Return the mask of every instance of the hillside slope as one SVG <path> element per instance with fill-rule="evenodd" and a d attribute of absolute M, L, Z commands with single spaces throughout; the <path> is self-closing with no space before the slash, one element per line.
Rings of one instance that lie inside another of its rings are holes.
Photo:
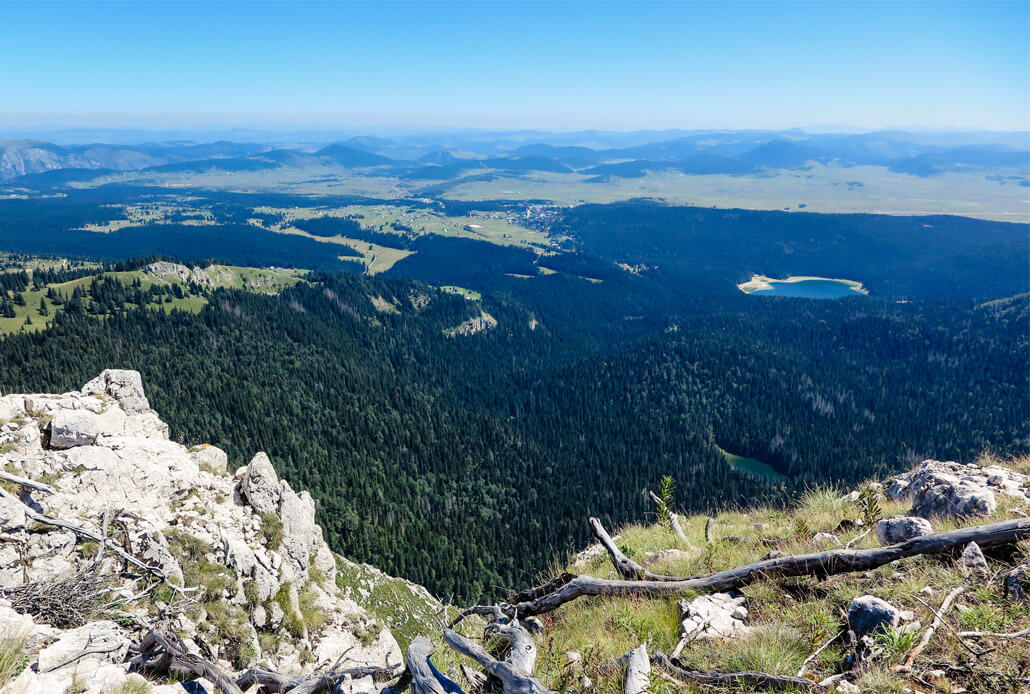
<path fill-rule="evenodd" d="M 0 480 L 0 597 L 0 684 L 5 692 L 108 692 L 125 682 L 130 656 L 151 629 L 176 634 L 187 648 L 237 671 L 259 662 L 284 674 L 299 674 L 336 663 L 387 666 L 400 662 L 401 651 L 390 626 L 410 631 L 428 627 L 418 619 L 440 619 L 441 605 L 424 589 L 332 554 L 315 519 L 315 503 L 307 492 L 297 493 L 279 478 L 267 455 L 259 453 L 233 476 L 226 469 L 226 454 L 210 444 L 188 448 L 168 440 L 168 428 L 150 407 L 137 372 L 107 370 L 76 393 L 8 395 L 0 398 Z"/>

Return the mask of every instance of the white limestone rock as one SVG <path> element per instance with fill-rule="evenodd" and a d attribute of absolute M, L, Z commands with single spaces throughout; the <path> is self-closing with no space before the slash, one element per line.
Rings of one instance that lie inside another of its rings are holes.
<path fill-rule="evenodd" d="M 24 529 L 26 525 L 27 519 L 24 506 L 15 499 L 7 497 L 0 497 L 0 532 L 9 533 L 19 531 Z"/>
<path fill-rule="evenodd" d="M 967 517 L 991 515 L 997 508 L 997 495 L 1002 494 L 1030 506 L 1030 480 L 1027 475 L 996 465 L 983 467 L 973 464 L 964 465 L 953 461 L 926 460 L 914 471 L 899 476 L 888 484 L 884 494 L 894 500 L 911 499 L 913 504 L 910 515 L 927 518 L 942 517 Z"/>
<path fill-rule="evenodd" d="M 737 594 L 715 593 L 698 597 L 690 601 L 682 600 L 678 603 L 681 613 L 680 637 L 689 640 L 734 637 L 746 634 L 751 630 L 745 623 L 748 613 L 745 603 L 747 597 Z"/>
<path fill-rule="evenodd" d="M 138 413 L 145 412 L 150 410 L 149 402 L 144 393 L 141 376 L 137 370 L 108 369 L 82 387 L 82 393 L 87 394 L 113 397 L 127 413 Z"/>
<path fill-rule="evenodd" d="M 216 474 L 226 474 L 228 470 L 228 461 L 227 454 L 218 447 L 208 444 L 204 444 L 195 448 L 190 450 L 190 456 L 195 463 L 201 468 L 206 468 Z"/>
<path fill-rule="evenodd" d="M 243 494 L 247 501 L 256 512 L 261 514 L 277 512 L 281 495 L 278 477 L 267 455 L 263 452 L 258 452 L 247 466 L 242 482 L 242 488 Z"/>
<path fill-rule="evenodd" d="M 49 671 L 61 668 L 74 668 L 77 661 L 65 662 L 87 649 L 99 651 L 91 656 L 104 662 L 119 663 L 124 661 L 131 643 L 128 635 L 114 621 L 97 621 L 63 632 L 56 642 L 40 651 L 37 659 L 38 671 Z"/>

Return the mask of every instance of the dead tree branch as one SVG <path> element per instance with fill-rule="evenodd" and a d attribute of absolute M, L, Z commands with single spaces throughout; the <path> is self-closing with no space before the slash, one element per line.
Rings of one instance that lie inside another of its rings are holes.
<path fill-rule="evenodd" d="M 23 503 L 16 497 L 0 487 L 0 497 L 10 499 L 22 505 L 24 512 L 28 518 L 40 523 L 69 530 L 80 536 L 103 545 L 107 542 L 106 537 L 94 533 L 81 527 L 59 519 L 53 518 L 37 512 L 27 505 Z M 108 544 L 107 548 L 126 561 L 141 569 L 162 579 L 167 578 L 159 568 L 150 566 L 118 547 Z"/>
<path fill-rule="evenodd" d="M 142 674 L 163 677 L 170 672 L 190 678 L 202 677 L 207 679 L 223 694 L 243 694 L 243 691 L 230 676 L 214 664 L 198 655 L 187 653 L 183 644 L 174 634 L 163 635 L 152 629 L 142 640 L 140 646 L 140 654 L 131 661 L 131 669 Z"/>
<path fill-rule="evenodd" d="M 509 624 L 502 624 L 497 622 L 487 625 L 484 632 L 488 635 L 497 634 L 509 641 L 511 645 L 511 650 L 507 658 L 506 662 L 524 675 L 530 676 L 534 675 L 537 656 L 537 649 L 532 637 L 526 629 L 515 620 Z"/>
<path fill-rule="evenodd" d="M 50 494 L 56 494 L 56 489 L 49 485 L 41 483 L 6 472 L 0 470 L 0 481 L 6 481 L 37 491 Z"/>
<path fill-rule="evenodd" d="M 895 666 L 895 671 L 906 673 L 911 671 L 915 660 L 918 656 L 926 647 L 936 631 L 943 622 L 943 615 L 947 613 L 955 599 L 965 590 L 965 586 L 960 585 L 951 591 L 945 598 L 940 607 L 939 612 L 935 614 L 934 620 L 924 633 L 920 641 L 910 652 L 903 664 Z"/>
<path fill-rule="evenodd" d="M 594 535 L 606 549 L 611 559 L 613 565 L 619 575 L 628 580 L 659 581 L 681 581 L 680 577 L 660 575 L 652 573 L 623 554 L 597 518 L 591 516 L 589 523 Z"/>
<path fill-rule="evenodd" d="M 664 596 L 688 590 L 703 592 L 725 591 L 746 586 L 763 579 L 809 575 L 821 578 L 832 575 L 869 570 L 912 556 L 950 552 L 973 541 L 982 547 L 1012 544 L 1030 537 L 1030 519 L 1021 518 L 980 526 L 974 526 L 922 536 L 881 548 L 848 550 L 840 549 L 805 555 L 772 558 L 706 576 L 665 581 L 651 580 L 608 580 L 585 576 L 577 576 L 552 592 L 521 603 L 504 607 L 505 613 L 520 619 L 549 612 L 577 598 L 587 596 Z"/>
<path fill-rule="evenodd" d="M 97 564 L 93 562 L 72 573 L 23 584 L 0 590 L 0 595 L 10 601 L 13 609 L 19 613 L 28 614 L 41 621 L 61 628 L 78 627 L 95 618 L 104 606 L 108 585 Z"/>

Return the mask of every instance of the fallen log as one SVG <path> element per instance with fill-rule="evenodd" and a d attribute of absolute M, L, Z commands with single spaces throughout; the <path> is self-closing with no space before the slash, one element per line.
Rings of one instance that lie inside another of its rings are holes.
<path fill-rule="evenodd" d="M 444 640 L 452 648 L 464 655 L 476 661 L 486 672 L 499 680 L 502 684 L 505 694 L 554 694 L 534 678 L 521 672 L 509 663 L 496 660 L 479 645 L 470 641 L 451 629 L 447 629 L 444 633 Z"/>
<path fill-rule="evenodd" d="M 658 650 L 655 654 L 657 664 L 672 675 L 683 680 L 711 685 L 727 686 L 738 685 L 747 685 L 757 687 L 762 691 L 799 688 L 808 689 L 817 689 L 817 684 L 806 678 L 773 675 L 768 673 L 749 671 L 725 673 L 710 672 L 706 673 L 687 670 L 674 664 L 662 651 Z"/>
<path fill-rule="evenodd" d="M 246 692 L 256 685 L 266 692 L 277 694 L 309 691 L 314 692 L 330 691 L 341 681 L 348 676 L 354 679 L 359 679 L 370 676 L 379 681 L 383 681 L 399 675 L 402 668 L 400 664 L 392 666 L 364 666 L 340 670 L 332 670 L 317 672 L 307 676 L 289 676 L 259 668 L 252 668 L 245 671 L 235 680 L 237 687 Z M 297 689 L 304 685 L 310 686 L 309 690 Z"/>
<path fill-rule="evenodd" d="M 628 580 L 661 581 L 679 581 L 683 579 L 675 576 L 667 576 L 652 573 L 636 562 L 628 558 L 618 547 L 597 518 L 591 516 L 589 523 L 594 535 L 606 549 L 614 567 L 619 575 Z"/>
<path fill-rule="evenodd" d="M 411 677 L 411 694 L 445 694 L 462 691 L 453 681 L 443 677 L 436 669 L 429 660 L 435 649 L 433 643 L 427 637 L 421 636 L 414 639 L 409 646 L 406 653 L 407 666 Z"/>
<path fill-rule="evenodd" d="M 832 575 L 869 570 L 911 556 L 943 553 L 962 547 L 974 540 L 980 547 L 1012 544 L 1030 537 L 1030 519 L 1023 518 L 925 535 L 885 547 L 869 549 L 838 549 L 812 554 L 772 558 L 705 576 L 667 581 L 643 580 L 608 580 L 579 575 L 552 592 L 527 601 L 505 607 L 505 611 L 512 617 L 520 619 L 549 612 L 577 598 L 587 596 L 664 596 L 685 591 L 710 592 L 725 591 L 746 586 L 763 579 L 810 575 L 820 578 Z"/>

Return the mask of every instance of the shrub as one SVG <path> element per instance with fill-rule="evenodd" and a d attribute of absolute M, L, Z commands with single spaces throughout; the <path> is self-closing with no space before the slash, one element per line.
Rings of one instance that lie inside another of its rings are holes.
<path fill-rule="evenodd" d="M 277 514 L 271 513 L 260 514 L 261 530 L 269 549 L 276 550 L 281 546 L 284 537 L 281 519 Z"/>

